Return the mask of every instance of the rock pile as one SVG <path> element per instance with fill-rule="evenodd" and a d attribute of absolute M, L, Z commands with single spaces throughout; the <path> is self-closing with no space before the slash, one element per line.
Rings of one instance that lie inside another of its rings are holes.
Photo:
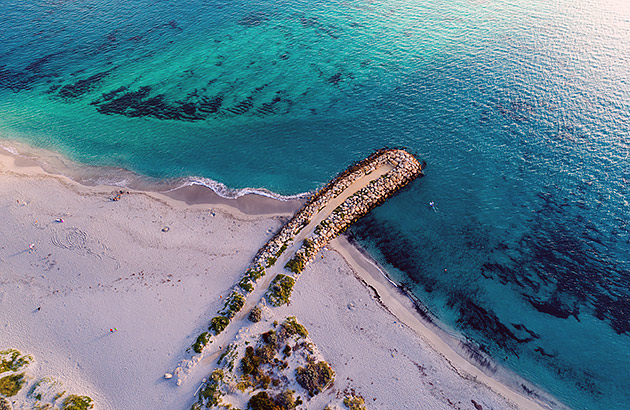
<path fill-rule="evenodd" d="M 412 155 L 402 150 L 389 150 L 382 153 L 378 158 L 378 164 L 382 165 L 385 160 L 394 167 L 391 171 L 372 181 L 368 185 L 349 197 L 316 227 L 312 235 L 304 241 L 303 245 L 296 253 L 293 260 L 300 261 L 299 265 L 303 267 L 314 258 L 320 249 L 325 246 L 333 239 L 348 228 L 354 222 L 382 203 L 414 179 L 422 175 L 422 166 Z"/>
<path fill-rule="evenodd" d="M 341 173 L 313 195 L 280 231 L 259 250 L 246 272 L 227 298 L 224 306 L 212 320 L 209 330 L 217 335 L 223 331 L 237 312 L 241 310 L 245 304 L 245 297 L 254 290 L 256 282 L 265 274 L 265 270 L 273 265 L 277 259 L 292 243 L 300 231 L 310 223 L 314 216 L 359 179 L 384 166 L 391 166 L 392 169 L 349 197 L 315 228 L 314 232 L 306 239 L 286 267 L 298 275 L 316 255 L 318 251 L 358 219 L 365 215 L 414 179 L 422 175 L 422 166 L 414 156 L 403 150 L 395 149 L 384 149 L 376 152 Z M 182 361 L 174 372 L 179 386 L 185 374 L 202 358 L 204 348 L 214 337 L 205 331 L 197 338 L 197 342 L 192 347 L 195 352 L 200 354 Z M 285 289 L 285 293 L 290 294 L 290 289 Z"/>

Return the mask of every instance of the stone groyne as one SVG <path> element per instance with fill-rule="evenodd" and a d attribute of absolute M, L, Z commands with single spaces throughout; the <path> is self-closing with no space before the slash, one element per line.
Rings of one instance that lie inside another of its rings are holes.
<path fill-rule="evenodd" d="M 325 246 L 357 220 L 364 216 L 413 180 L 422 175 L 422 165 L 410 154 L 402 150 L 387 150 L 379 153 L 378 161 L 382 164 L 385 160 L 393 167 L 390 171 L 370 182 L 364 187 L 349 197 L 342 203 L 328 216 L 319 223 L 309 237 L 304 239 L 302 246 L 296 253 L 292 260 L 287 263 L 287 268 L 298 275 L 310 261 L 314 259 L 319 250 Z"/>
<path fill-rule="evenodd" d="M 276 257 L 284 245 L 288 245 L 297 235 L 312 219 L 317 213 L 359 179 L 388 164 L 392 166 L 393 170 L 376 180 L 385 179 L 371 190 L 364 192 L 355 198 L 359 202 L 363 200 L 364 204 L 356 204 L 354 213 L 355 219 L 344 218 L 344 221 L 338 220 L 340 229 L 335 230 L 337 234 L 361 216 L 366 214 L 412 180 L 422 174 L 422 166 L 414 156 L 403 150 L 395 149 L 382 149 L 345 170 L 312 196 L 284 227 L 264 246 L 260 249 L 253 261 L 253 267 L 265 267 L 269 259 Z"/>
<path fill-rule="evenodd" d="M 254 291 L 256 284 L 276 262 L 282 253 L 293 245 L 301 231 L 310 224 L 313 218 L 323 218 L 311 232 L 306 232 L 307 236 L 301 246 L 285 266 L 297 276 L 315 256 L 317 252 L 354 222 L 390 197 L 414 179 L 422 175 L 422 166 L 414 156 L 403 150 L 397 149 L 382 149 L 346 169 L 313 195 L 308 200 L 280 230 L 258 251 L 249 267 L 226 299 L 224 306 L 211 321 L 208 331 L 200 334 L 191 348 L 199 356 L 194 356 L 189 360 L 183 360 L 174 372 L 177 377 L 177 385 L 181 384 L 185 369 L 190 370 L 202 357 L 204 348 L 229 325 L 238 312 L 244 308 L 247 296 Z M 272 305 L 287 303 L 295 279 L 279 273 L 272 283 L 266 297 Z M 359 190 L 347 198 L 328 215 L 323 215 L 319 213 L 348 189 L 355 189 L 360 186 Z M 383 174 L 370 180 L 366 177 L 376 171 Z M 388 172 L 382 172 L 385 166 Z M 353 187 L 355 183 L 362 184 Z"/>
<path fill-rule="evenodd" d="M 383 167 L 392 167 L 388 172 L 372 181 L 365 187 L 348 198 L 319 225 L 316 233 L 305 241 L 287 267 L 295 273 L 300 273 L 306 265 L 320 249 L 355 221 L 383 202 L 414 179 L 422 175 L 422 165 L 412 154 L 400 149 L 381 149 L 346 169 L 313 195 L 308 200 L 280 230 L 258 251 L 251 264 L 226 300 L 225 305 L 212 320 L 210 330 L 217 334 L 221 332 L 245 304 L 245 297 L 253 291 L 259 279 L 266 274 L 266 270 L 274 265 L 278 257 L 292 244 L 298 235 L 320 211 L 360 179 Z"/>

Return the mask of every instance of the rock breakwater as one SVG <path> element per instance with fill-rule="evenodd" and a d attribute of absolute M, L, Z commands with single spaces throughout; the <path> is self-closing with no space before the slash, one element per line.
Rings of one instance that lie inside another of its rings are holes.
<path fill-rule="evenodd" d="M 295 280 L 305 267 L 316 255 L 320 249 L 345 230 L 353 223 L 389 198 L 414 179 L 422 175 L 423 165 L 412 155 L 402 149 L 382 149 L 346 169 L 313 195 L 308 200 L 280 230 L 258 251 L 249 267 L 226 299 L 225 305 L 211 321 L 208 331 L 201 333 L 191 348 L 197 354 L 190 359 L 183 360 L 175 370 L 178 384 L 181 384 L 183 375 L 200 361 L 206 346 L 230 324 L 247 304 L 246 298 L 255 290 L 256 284 L 277 261 L 281 255 L 301 240 L 302 244 L 285 266 L 293 275 L 284 270 L 277 272 L 266 293 L 265 298 L 270 305 L 277 306 L 288 303 Z"/>
<path fill-rule="evenodd" d="M 287 266 L 293 273 L 300 273 L 306 265 L 315 257 L 319 250 L 344 231 L 353 223 L 389 198 L 414 179 L 422 175 L 422 166 L 414 156 L 403 150 L 381 150 L 369 157 L 357 165 L 362 165 L 357 172 L 369 173 L 377 167 L 387 164 L 393 167 L 390 171 L 371 181 L 364 187 L 349 197 L 316 226 L 313 232 L 309 237 L 305 238 L 301 247 Z M 347 187 L 357 180 L 352 176 L 356 172 L 352 172 L 347 179 L 342 176 L 343 182 L 334 180 L 330 183 L 340 183 L 332 188 L 333 192 L 340 186 Z"/>

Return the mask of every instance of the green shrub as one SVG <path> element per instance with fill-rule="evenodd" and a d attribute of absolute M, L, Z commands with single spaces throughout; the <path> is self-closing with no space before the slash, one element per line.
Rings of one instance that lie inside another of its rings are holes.
<path fill-rule="evenodd" d="M 269 388 L 269 386 L 271 382 L 271 378 L 269 375 L 265 374 L 261 374 L 257 379 L 258 384 L 258 388 L 265 389 Z"/>
<path fill-rule="evenodd" d="M 274 345 L 266 344 L 261 346 L 256 349 L 256 356 L 260 358 L 259 363 L 263 364 L 268 363 L 272 363 L 273 360 L 276 354 L 276 350 Z"/>
<path fill-rule="evenodd" d="M 276 257 L 268 257 L 267 260 L 267 267 L 271 267 L 272 266 L 276 263 L 277 259 Z"/>
<path fill-rule="evenodd" d="M 210 408 L 221 404 L 221 398 L 223 395 L 219 387 L 220 383 L 223 381 L 224 373 L 222 369 L 216 369 L 211 374 L 208 381 L 199 392 L 196 404 L 198 409 L 201 409 L 205 403 L 205 408 Z"/>
<path fill-rule="evenodd" d="M 293 390 L 287 390 L 273 397 L 269 396 L 269 392 L 261 392 L 251 397 L 248 403 L 248 409 L 253 410 L 290 410 L 294 409 L 303 402 L 299 398 L 295 399 Z"/>
<path fill-rule="evenodd" d="M 239 284 L 238 284 L 240 288 L 244 290 L 245 292 L 250 293 L 254 290 L 254 285 L 252 281 L 249 277 L 245 277 L 240 280 Z"/>
<path fill-rule="evenodd" d="M 288 247 L 288 246 L 285 242 L 281 247 L 276 254 L 276 257 L 279 257 Z"/>
<path fill-rule="evenodd" d="M 314 252 L 315 248 L 315 246 L 312 240 L 308 238 L 305 238 L 303 242 L 303 246 L 306 252 L 306 254 L 310 256 Z"/>
<path fill-rule="evenodd" d="M 367 410 L 365 406 L 365 402 L 363 398 L 359 396 L 351 395 L 350 396 L 346 396 L 343 401 L 344 405 L 350 410 Z"/>
<path fill-rule="evenodd" d="M 24 384 L 24 372 L 19 374 L 14 374 L 6 376 L 0 379 L 0 394 L 7 397 L 11 397 L 17 394 L 20 390 Z"/>
<path fill-rule="evenodd" d="M 271 331 L 266 332 L 261 335 L 262 341 L 264 344 L 273 346 L 274 348 L 277 347 L 278 343 L 278 337 L 275 331 L 273 330 L 269 330 Z"/>
<path fill-rule="evenodd" d="M 248 403 L 248 409 L 253 410 L 283 410 L 278 406 L 277 406 L 269 396 L 268 393 L 263 391 L 251 397 Z"/>
<path fill-rule="evenodd" d="M 86 396 L 70 395 L 64 401 L 61 410 L 86 410 L 93 409 L 94 405 L 93 401 L 90 397 Z"/>
<path fill-rule="evenodd" d="M 213 406 L 217 406 L 221 400 L 222 394 L 217 383 L 213 381 L 209 381 L 204 388 L 201 389 L 199 393 L 199 402 L 203 403 L 205 400 L 206 404 L 206 407 L 209 408 Z"/>
<path fill-rule="evenodd" d="M 302 272 L 305 266 L 303 261 L 302 258 L 296 255 L 295 257 L 290 260 L 285 264 L 285 268 L 294 273 L 298 274 Z"/>
<path fill-rule="evenodd" d="M 327 388 L 334 380 L 334 376 L 335 374 L 331 367 L 324 361 L 317 362 L 310 362 L 304 367 L 298 367 L 296 370 L 296 380 L 303 388 L 307 390 L 310 396 L 318 394 Z"/>
<path fill-rule="evenodd" d="M 239 293 L 234 290 L 227 299 L 225 303 L 224 308 L 219 312 L 223 315 L 230 319 L 235 316 L 235 314 L 241 310 L 245 304 L 245 297 Z"/>
<path fill-rule="evenodd" d="M 300 403 L 301 405 L 301 400 L 295 398 L 294 395 L 295 391 L 291 390 L 285 390 L 285 391 L 277 395 L 274 399 L 275 404 L 279 406 L 282 409 L 292 409 L 296 408 Z"/>
<path fill-rule="evenodd" d="M 250 376 L 248 375 L 243 375 L 240 381 L 237 383 L 236 388 L 243 393 L 249 388 L 253 387 Z"/>
<path fill-rule="evenodd" d="M 278 274 L 274 279 L 270 285 L 267 295 L 269 302 L 274 306 L 280 306 L 289 303 L 295 281 L 292 277 L 282 274 Z"/>
<path fill-rule="evenodd" d="M 0 373 L 11 371 L 15 372 L 27 365 L 32 361 L 32 357 L 28 355 L 22 355 L 18 350 L 12 349 L 0 351 Z"/>
<path fill-rule="evenodd" d="M 231 320 L 227 317 L 223 316 L 217 316 L 213 318 L 212 317 L 211 324 L 209 330 L 215 331 L 215 335 L 216 335 L 220 334 L 228 325 L 230 321 Z"/>
<path fill-rule="evenodd" d="M 283 322 L 282 327 L 286 332 L 289 336 L 298 335 L 303 338 L 308 337 L 308 332 L 304 326 L 297 322 L 296 316 L 289 317 Z"/>
<path fill-rule="evenodd" d="M 249 315 L 249 319 L 250 321 L 255 323 L 260 322 L 260 321 L 262 318 L 262 311 L 259 306 L 255 306 L 251 311 Z"/>
<path fill-rule="evenodd" d="M 193 350 L 197 353 L 201 353 L 203 349 L 208 343 L 210 339 L 210 336 L 208 332 L 202 332 L 198 337 L 196 341 L 193 345 Z"/>
<path fill-rule="evenodd" d="M 246 276 L 254 282 L 257 282 L 261 277 L 265 275 L 265 271 L 263 267 L 258 265 L 258 269 L 251 268 L 246 271 Z"/>
<path fill-rule="evenodd" d="M 285 357 L 290 357 L 291 355 L 292 350 L 290 345 L 288 343 L 283 350 L 283 355 L 284 353 Z"/>
<path fill-rule="evenodd" d="M 221 369 L 215 369 L 211 374 L 209 379 L 216 383 L 222 382 L 225 376 L 224 371 Z"/>
<path fill-rule="evenodd" d="M 0 397 L 0 410 L 11 410 L 11 407 L 9 401 L 2 397 Z"/>
<path fill-rule="evenodd" d="M 258 372 L 258 368 L 260 364 L 260 359 L 257 355 L 256 357 L 254 349 L 252 346 L 248 346 L 246 349 L 245 355 L 241 361 L 241 368 L 242 372 L 246 375 L 251 374 L 255 374 Z"/>

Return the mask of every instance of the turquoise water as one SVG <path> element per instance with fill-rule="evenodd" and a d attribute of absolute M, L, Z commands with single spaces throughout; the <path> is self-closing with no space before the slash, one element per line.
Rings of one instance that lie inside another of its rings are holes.
<path fill-rule="evenodd" d="M 0 137 L 51 149 L 86 164 L 121 167 L 151 178 L 218 181 L 235 190 L 250 187 L 291 195 L 315 189 L 352 162 L 383 146 L 404 146 L 428 162 L 427 175 L 353 227 L 352 234 L 386 266 L 393 277 L 415 293 L 435 317 L 474 346 L 576 409 L 624 409 L 630 400 L 630 245 L 628 191 L 630 180 L 630 8 L 623 0 L 559 1 L 361 1 L 140 1 L 21 2 L 10 0 L 0 4 Z M 437 212 L 426 206 L 432 200 L 438 204 Z"/>

